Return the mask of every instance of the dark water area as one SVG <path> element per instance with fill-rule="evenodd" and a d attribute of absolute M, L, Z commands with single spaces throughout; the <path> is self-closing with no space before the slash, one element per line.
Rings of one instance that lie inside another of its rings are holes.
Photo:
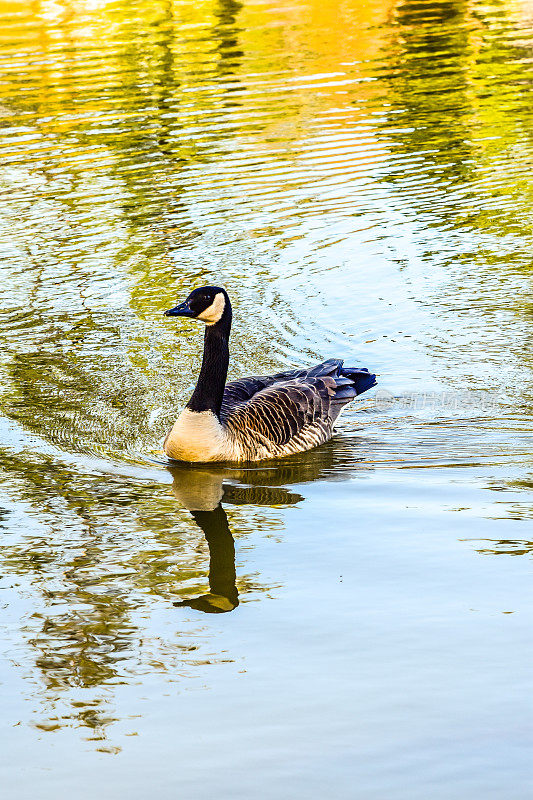
<path fill-rule="evenodd" d="M 0 2 L 0 692 L 0 782 L 8 800 L 64 796 L 143 799 L 154 790 L 162 800 L 222 798 L 377 800 L 524 800 L 531 797 L 533 454 L 532 435 L 532 7 L 530 2 L 435 2 L 207 0 L 200 2 L 9 2 Z M 190 395 L 201 360 L 201 330 L 192 322 L 165 319 L 162 312 L 206 282 L 227 287 L 235 308 L 230 376 L 262 374 L 337 356 L 378 373 L 378 386 L 347 409 L 332 442 L 304 455 L 252 465 L 167 466 L 161 440 Z"/>

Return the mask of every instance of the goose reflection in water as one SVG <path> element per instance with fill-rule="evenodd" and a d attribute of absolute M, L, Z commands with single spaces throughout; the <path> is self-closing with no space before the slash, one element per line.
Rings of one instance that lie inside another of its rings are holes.
<path fill-rule="evenodd" d="M 262 466 L 230 468 L 213 464 L 197 466 L 176 463 L 168 467 L 173 477 L 173 493 L 180 503 L 189 510 L 194 520 L 205 536 L 209 550 L 209 593 L 174 603 L 175 606 L 186 606 L 208 613 L 223 613 L 231 611 L 240 603 L 236 584 L 235 545 L 224 505 L 287 506 L 303 501 L 304 497 L 285 488 L 283 484 L 299 484 L 311 481 L 325 474 L 333 465 L 335 448 L 329 444 L 316 451 L 280 461 L 271 461 Z"/>

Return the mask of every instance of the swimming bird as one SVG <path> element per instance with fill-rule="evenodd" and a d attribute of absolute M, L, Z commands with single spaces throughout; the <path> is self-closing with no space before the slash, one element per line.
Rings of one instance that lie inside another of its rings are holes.
<path fill-rule="evenodd" d="M 197 383 L 191 398 L 168 434 L 163 445 L 166 453 L 172 460 L 192 462 L 225 461 L 229 462 L 258 461 L 285 456 L 308 450 L 331 439 L 335 421 L 346 404 L 376 384 L 376 377 L 366 369 L 344 367 L 341 359 L 331 359 L 311 367 L 282 372 L 269 376 L 249 377 L 226 383 L 229 360 L 229 341 L 232 319 L 232 308 L 226 289 L 214 286 L 205 286 L 193 290 L 183 303 L 163 313 L 167 316 L 178 316 L 199 320 L 206 324 L 202 365 Z"/>

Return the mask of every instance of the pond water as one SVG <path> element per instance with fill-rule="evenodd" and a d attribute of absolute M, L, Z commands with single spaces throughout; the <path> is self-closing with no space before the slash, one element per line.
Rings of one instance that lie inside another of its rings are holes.
<path fill-rule="evenodd" d="M 8 800 L 76 798 L 223 798 L 375 800 L 522 800 L 531 797 L 531 556 L 533 507 L 532 388 L 531 3 L 511 0 L 259 0 L 1 1 L 0 6 L 0 123 L 2 163 L 0 205 L 0 560 L 2 729 L 0 778 Z M 190 394 L 199 367 L 202 335 L 195 323 L 164 318 L 161 313 L 204 282 L 226 286 L 235 309 L 230 377 L 269 372 L 335 356 L 377 372 L 379 386 L 349 407 L 331 443 L 298 457 L 250 466 L 166 467 L 161 439 Z M 197 512 L 199 498 L 214 510 Z"/>

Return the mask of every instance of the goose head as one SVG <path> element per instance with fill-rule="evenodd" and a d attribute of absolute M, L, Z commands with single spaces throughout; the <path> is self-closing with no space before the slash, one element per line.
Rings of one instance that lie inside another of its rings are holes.
<path fill-rule="evenodd" d="M 203 322 L 207 325 L 213 325 L 219 322 L 223 317 L 227 318 L 231 313 L 231 306 L 226 290 L 220 287 L 210 286 L 204 286 L 193 290 L 189 295 L 186 300 L 177 306 L 164 312 L 165 316 L 179 316 L 197 319 Z"/>

